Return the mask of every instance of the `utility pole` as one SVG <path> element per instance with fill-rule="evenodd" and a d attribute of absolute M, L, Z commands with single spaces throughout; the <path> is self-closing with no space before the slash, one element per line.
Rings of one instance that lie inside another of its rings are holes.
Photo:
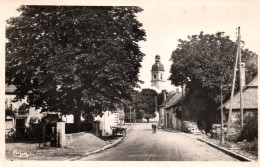
<path fill-rule="evenodd" d="M 131 124 L 131 104 L 130 106 L 130 126 Z"/>
<path fill-rule="evenodd" d="M 134 113 L 135 119 L 134 123 L 136 123 L 136 111 L 135 98 L 135 94 L 134 96 Z"/>
<path fill-rule="evenodd" d="M 241 61 L 241 40 L 240 31 L 240 27 L 238 27 L 238 41 L 237 39 L 238 46 L 239 62 L 239 70 L 240 86 L 240 108 L 241 124 L 241 130 L 243 127 L 243 123 L 244 125 L 243 120 L 243 111 L 242 96 L 242 81 L 241 83 L 242 79 L 241 81 L 242 76 L 241 67 L 242 62 Z"/>
<path fill-rule="evenodd" d="M 157 96 L 155 96 L 155 113 L 157 117 L 157 104 L 158 106 L 157 101 Z"/>
<path fill-rule="evenodd" d="M 134 107 L 134 111 L 135 119 L 134 123 L 136 123 L 136 111 Z"/>
<path fill-rule="evenodd" d="M 234 71 L 233 75 L 232 88 L 230 102 L 229 114 L 228 119 L 228 124 L 226 137 L 228 137 L 230 129 L 231 120 L 232 112 L 232 106 L 234 91 L 236 76 L 237 62 L 238 62 L 239 50 L 237 49 L 236 59 L 235 60 Z M 238 37 L 237 42 L 239 41 L 240 31 L 240 27 L 238 27 L 239 32 L 239 36 Z"/>
<path fill-rule="evenodd" d="M 220 95 L 221 109 L 221 141 L 220 142 L 222 146 L 225 142 L 224 139 L 223 121 L 223 101 L 222 88 L 222 84 L 221 82 L 220 89 L 220 93 L 221 97 Z"/>
<path fill-rule="evenodd" d="M 182 117 L 181 121 L 183 122 L 183 84 L 181 85 L 182 89 L 182 107 L 181 108 L 182 116 L 181 119 Z"/>

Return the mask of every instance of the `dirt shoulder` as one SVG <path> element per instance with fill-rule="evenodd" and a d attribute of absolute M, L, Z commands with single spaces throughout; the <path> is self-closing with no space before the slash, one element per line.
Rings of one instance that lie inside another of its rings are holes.
<path fill-rule="evenodd" d="M 68 160 L 75 157 L 100 149 L 105 146 L 112 143 L 121 137 L 113 137 L 99 138 L 94 135 L 91 133 L 86 133 L 75 140 L 68 146 L 64 148 L 60 148 L 52 147 L 48 149 L 39 148 L 39 144 L 36 142 L 29 141 L 11 142 L 6 142 L 5 146 L 6 150 L 6 160 L 14 161 L 19 160 L 53 160 L 57 161 L 62 160 Z"/>

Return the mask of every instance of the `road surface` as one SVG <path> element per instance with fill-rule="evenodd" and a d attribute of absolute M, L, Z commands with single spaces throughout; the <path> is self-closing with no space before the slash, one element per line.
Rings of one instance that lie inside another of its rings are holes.
<path fill-rule="evenodd" d="M 178 132 L 168 132 L 163 130 L 157 129 L 157 134 L 152 134 L 151 124 L 145 123 L 147 124 L 142 124 L 132 125 L 126 136 L 120 144 L 112 148 L 97 154 L 91 155 L 87 157 L 83 157 L 79 160 L 111 161 L 237 161 L 236 159 L 231 157 L 220 151 L 204 143 L 190 137 L 184 135 Z"/>

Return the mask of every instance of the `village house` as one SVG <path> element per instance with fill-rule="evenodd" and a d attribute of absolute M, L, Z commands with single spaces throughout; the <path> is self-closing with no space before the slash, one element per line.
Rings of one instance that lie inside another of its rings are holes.
<path fill-rule="evenodd" d="M 170 100 L 173 96 L 175 94 L 170 94 L 167 98 L 166 92 L 164 92 L 164 95 L 163 100 L 164 100 L 162 104 L 160 105 L 159 106 L 159 124 L 163 126 L 165 126 L 165 120 L 164 122 L 165 114 L 164 116 L 165 112 L 165 106 Z"/>
<path fill-rule="evenodd" d="M 197 113 L 199 109 L 200 108 L 195 108 L 193 102 L 191 101 L 195 100 L 193 96 L 188 97 L 188 92 L 185 90 L 180 92 L 179 89 L 176 89 L 176 92 L 169 95 L 163 103 L 161 104 L 160 109 L 160 118 L 161 122 L 163 119 L 163 127 L 177 130 L 182 131 L 183 122 L 186 123 L 190 122 L 194 125 L 196 125 L 196 130 L 199 126 L 200 129 L 206 129 L 206 121 L 208 120 L 203 120 L 202 118 L 198 117 Z M 214 116 L 215 115 L 211 116 L 214 117 Z"/>
<path fill-rule="evenodd" d="M 125 123 L 124 120 L 124 109 L 120 109 L 118 108 L 115 112 L 107 111 L 105 111 L 103 112 L 101 117 L 99 116 L 95 117 L 95 121 L 99 122 L 98 127 L 98 128 L 100 131 L 102 136 L 111 136 L 112 134 L 112 127 L 116 127 Z"/>
<path fill-rule="evenodd" d="M 16 111 L 13 116 L 8 116 L 9 119 L 5 121 L 6 126 L 5 128 L 6 130 L 10 130 L 12 128 L 18 132 L 20 134 L 24 134 L 25 130 L 29 127 L 29 123 L 32 118 L 37 117 L 42 117 L 42 113 L 41 115 L 39 108 L 37 111 L 34 107 L 30 107 L 28 110 L 28 112 L 22 113 L 16 112 L 19 110 L 20 106 L 27 104 L 27 98 L 25 98 L 16 102 L 13 102 L 14 99 L 16 95 L 15 93 L 16 87 L 13 85 L 6 85 L 5 88 L 5 109 L 9 109 L 8 108 L 13 111 Z"/>
<path fill-rule="evenodd" d="M 81 126 L 79 130 L 83 132 L 75 133 L 74 130 L 74 118 L 72 114 L 66 115 L 62 115 L 56 112 L 45 112 L 41 113 L 41 109 L 35 109 L 35 107 L 30 107 L 26 112 L 22 113 L 18 112 L 20 107 L 28 104 L 27 97 L 23 99 L 16 102 L 13 101 L 16 96 L 15 92 L 16 88 L 14 85 L 6 85 L 5 90 L 5 109 L 11 109 L 12 112 L 14 112 L 12 116 L 6 116 L 5 123 L 6 137 L 9 137 L 9 132 L 14 132 L 14 140 L 28 138 L 32 139 L 41 138 L 44 133 L 47 139 L 43 141 L 44 145 L 46 141 L 50 140 L 52 146 L 59 146 L 63 147 L 69 144 L 79 136 L 84 134 L 84 131 L 92 130 L 92 123 L 88 122 L 81 116 Z M 119 109 L 115 112 L 107 111 L 103 112 L 103 116 L 99 118 L 99 124 L 98 129 L 101 133 L 102 136 L 107 136 L 112 135 L 112 131 L 111 127 L 120 124 L 124 124 L 124 111 Z M 44 130 L 42 126 L 44 126 Z"/>
<path fill-rule="evenodd" d="M 179 92 L 179 89 L 176 89 L 176 92 L 169 96 L 169 99 L 167 103 L 166 103 L 164 107 L 165 111 L 165 127 L 167 128 L 171 128 L 177 130 L 181 130 L 181 126 L 182 120 L 180 118 L 181 116 L 178 118 L 177 119 L 177 114 L 181 114 L 182 109 L 182 99 L 184 99 L 186 95 L 186 94 L 185 90 L 182 95 L 182 92 Z"/>
<path fill-rule="evenodd" d="M 251 114 L 255 112 L 258 112 L 258 76 L 256 76 L 250 83 L 244 86 L 243 85 L 242 96 L 242 105 L 244 113 L 244 115 Z M 232 104 L 232 110 L 231 121 L 234 122 L 239 118 L 240 112 L 240 92 L 237 92 L 234 96 Z M 230 107 L 230 100 L 229 100 L 223 104 L 224 114 L 224 118 L 226 122 L 228 119 L 228 115 Z"/>
<path fill-rule="evenodd" d="M 27 97 L 16 102 L 13 101 L 16 96 L 15 89 L 17 88 L 13 85 L 6 85 L 5 88 L 5 109 L 9 109 L 8 108 L 14 112 L 15 113 L 11 116 L 6 116 L 5 122 L 5 126 L 6 132 L 10 131 L 10 129 L 15 129 L 16 133 L 21 134 L 21 135 L 25 133 L 26 129 L 31 128 L 35 125 L 39 124 L 39 120 L 45 116 L 50 115 L 48 116 L 54 115 L 52 116 L 60 115 L 59 113 L 51 112 L 41 113 L 41 109 L 35 109 L 35 107 L 29 107 L 28 111 L 24 113 L 19 113 L 18 111 L 21 106 L 24 105 L 28 104 L 27 99 Z M 60 118 L 66 123 L 74 123 L 74 120 L 73 115 L 69 114 L 71 115 L 64 115 Z M 82 116 L 81 118 L 82 122 L 84 119 Z M 30 92 L 31 91 L 27 92 L 30 93 Z"/>

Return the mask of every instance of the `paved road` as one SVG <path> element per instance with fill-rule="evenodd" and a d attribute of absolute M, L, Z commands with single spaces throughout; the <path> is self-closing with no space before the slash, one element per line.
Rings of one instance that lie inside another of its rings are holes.
<path fill-rule="evenodd" d="M 161 130 L 157 130 L 157 134 L 152 134 L 151 124 L 139 124 L 135 125 L 132 125 L 131 128 L 123 142 L 113 148 L 109 149 L 97 154 L 91 155 L 88 157 L 84 157 L 80 160 L 112 161 L 237 161 L 237 160 L 214 148 L 204 143 L 197 140 L 176 132 L 168 132 Z"/>

